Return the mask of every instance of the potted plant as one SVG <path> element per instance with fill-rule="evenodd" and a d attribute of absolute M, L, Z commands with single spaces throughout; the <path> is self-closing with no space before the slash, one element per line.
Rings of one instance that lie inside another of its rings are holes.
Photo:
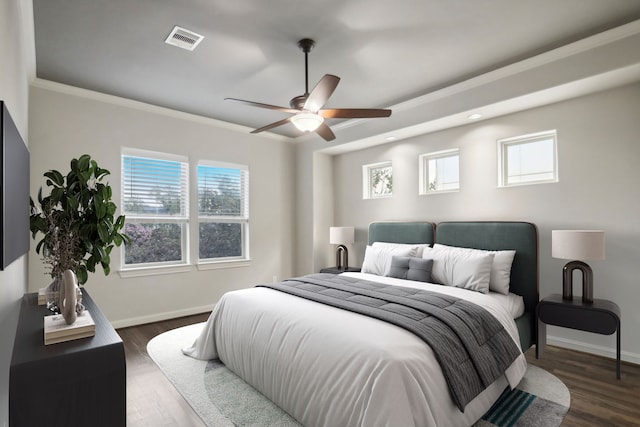
<path fill-rule="evenodd" d="M 38 193 L 38 207 L 31 198 L 30 230 L 34 239 L 39 232 L 43 235 L 36 247 L 36 252 L 42 255 L 44 262 L 49 265 L 49 272 L 54 281 L 49 287 L 49 291 L 57 291 L 63 274 L 66 270 L 70 270 L 76 274 L 78 283 L 83 284 L 87 282 L 89 272 L 94 273 L 99 264 L 107 276 L 110 271 L 110 256 L 112 248 L 130 240 L 122 231 L 126 219 L 122 215 L 115 217 L 117 207 L 112 201 L 112 188 L 102 181 L 110 172 L 99 167 L 96 161 L 85 153 L 78 159 L 70 160 L 70 171 L 64 176 L 55 169 L 44 173 L 46 184 L 50 189 L 49 196 L 43 197 L 41 187 Z"/>

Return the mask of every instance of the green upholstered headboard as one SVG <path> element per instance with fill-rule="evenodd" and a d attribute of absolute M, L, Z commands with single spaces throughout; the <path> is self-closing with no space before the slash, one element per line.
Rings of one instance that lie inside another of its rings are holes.
<path fill-rule="evenodd" d="M 430 222 L 374 222 L 369 225 L 369 244 L 376 242 L 405 243 L 410 244 L 428 244 L 432 245 L 434 242 L 434 236 L 435 224 Z"/>
<path fill-rule="evenodd" d="M 453 246 L 490 250 L 515 250 L 516 254 L 512 266 L 511 272 L 510 291 L 523 297 L 525 305 L 525 316 L 518 323 L 521 339 L 521 345 L 524 351 L 535 342 L 535 311 L 539 298 L 538 283 L 539 279 L 538 260 L 538 238 L 537 227 L 533 224 L 525 222 L 444 222 L 438 224 L 436 228 L 436 243 Z"/>
<path fill-rule="evenodd" d="M 453 246 L 490 250 L 515 250 L 516 254 L 512 265 L 510 291 L 524 297 L 526 311 L 534 310 L 538 300 L 538 242 L 537 229 L 534 224 L 523 222 L 444 222 L 438 224 L 436 230 L 436 243 Z"/>
<path fill-rule="evenodd" d="M 453 246 L 489 250 L 515 250 L 516 254 L 512 265 L 510 291 L 523 297 L 525 305 L 525 314 L 516 321 L 520 333 L 521 347 L 525 350 L 535 343 L 535 310 L 539 299 L 538 288 L 538 235 L 536 225 L 526 222 L 481 221 L 477 222 L 443 222 L 436 225 L 430 222 L 374 222 L 369 225 L 369 245 L 377 241 L 397 243 L 408 243 L 412 244 L 425 243 L 429 244 L 436 243 Z"/>

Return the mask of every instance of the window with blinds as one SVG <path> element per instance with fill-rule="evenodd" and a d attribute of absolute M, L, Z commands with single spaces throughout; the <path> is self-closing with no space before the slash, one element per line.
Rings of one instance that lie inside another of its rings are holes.
<path fill-rule="evenodd" d="M 125 232 L 131 239 L 131 243 L 126 245 L 124 251 L 124 266 L 172 265 L 187 263 L 188 258 L 187 241 L 189 216 L 188 208 L 189 204 L 189 166 L 187 157 L 135 150 L 126 150 L 122 156 L 122 208 L 126 218 Z"/>
<path fill-rule="evenodd" d="M 248 259 L 249 192 L 249 175 L 248 166 L 208 161 L 201 161 L 198 165 L 198 184 L 197 195 L 198 199 L 199 261 L 209 261 L 243 259 Z"/>

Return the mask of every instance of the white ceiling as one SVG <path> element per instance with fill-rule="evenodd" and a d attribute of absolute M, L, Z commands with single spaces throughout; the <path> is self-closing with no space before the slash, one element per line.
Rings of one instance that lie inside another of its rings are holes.
<path fill-rule="evenodd" d="M 329 122 L 337 136 L 332 146 L 380 143 L 390 133 L 399 138 L 456 124 L 469 111 L 481 110 L 488 117 L 640 79 L 640 0 L 230 0 L 120 0 L 98 1 L 76 0 L 33 0 L 37 73 L 38 78 L 152 104 L 248 127 L 255 128 L 286 117 L 286 113 L 249 107 L 222 100 L 231 97 L 285 106 L 291 98 L 304 92 L 304 56 L 295 43 L 303 37 L 313 38 L 317 44 L 309 56 L 309 83 L 311 87 L 325 74 L 337 74 L 342 80 L 326 107 L 394 108 L 392 118 Z M 164 40 L 176 24 L 206 37 L 193 52 L 164 44 Z M 300 134 L 289 124 L 272 131 L 293 138 Z"/>

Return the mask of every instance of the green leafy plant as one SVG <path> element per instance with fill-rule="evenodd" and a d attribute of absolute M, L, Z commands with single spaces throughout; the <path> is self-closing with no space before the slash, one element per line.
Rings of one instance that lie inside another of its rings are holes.
<path fill-rule="evenodd" d="M 95 273 L 97 264 L 101 266 L 106 276 L 110 273 L 110 256 L 112 248 L 130 240 L 125 234 L 120 232 L 125 224 L 125 216 L 114 217 L 117 207 L 112 201 L 112 188 L 101 180 L 111 173 L 99 167 L 96 161 L 85 153 L 78 159 L 71 159 L 69 173 L 65 176 L 53 169 L 43 174 L 50 189 L 50 195 L 43 197 L 41 187 L 38 193 L 38 208 L 31 198 L 30 230 L 34 239 L 39 232 L 44 236 L 37 244 L 36 251 L 50 267 L 50 276 L 55 279 L 60 277 L 68 269 L 74 271 L 80 284 L 86 283 L 89 272 Z"/>

